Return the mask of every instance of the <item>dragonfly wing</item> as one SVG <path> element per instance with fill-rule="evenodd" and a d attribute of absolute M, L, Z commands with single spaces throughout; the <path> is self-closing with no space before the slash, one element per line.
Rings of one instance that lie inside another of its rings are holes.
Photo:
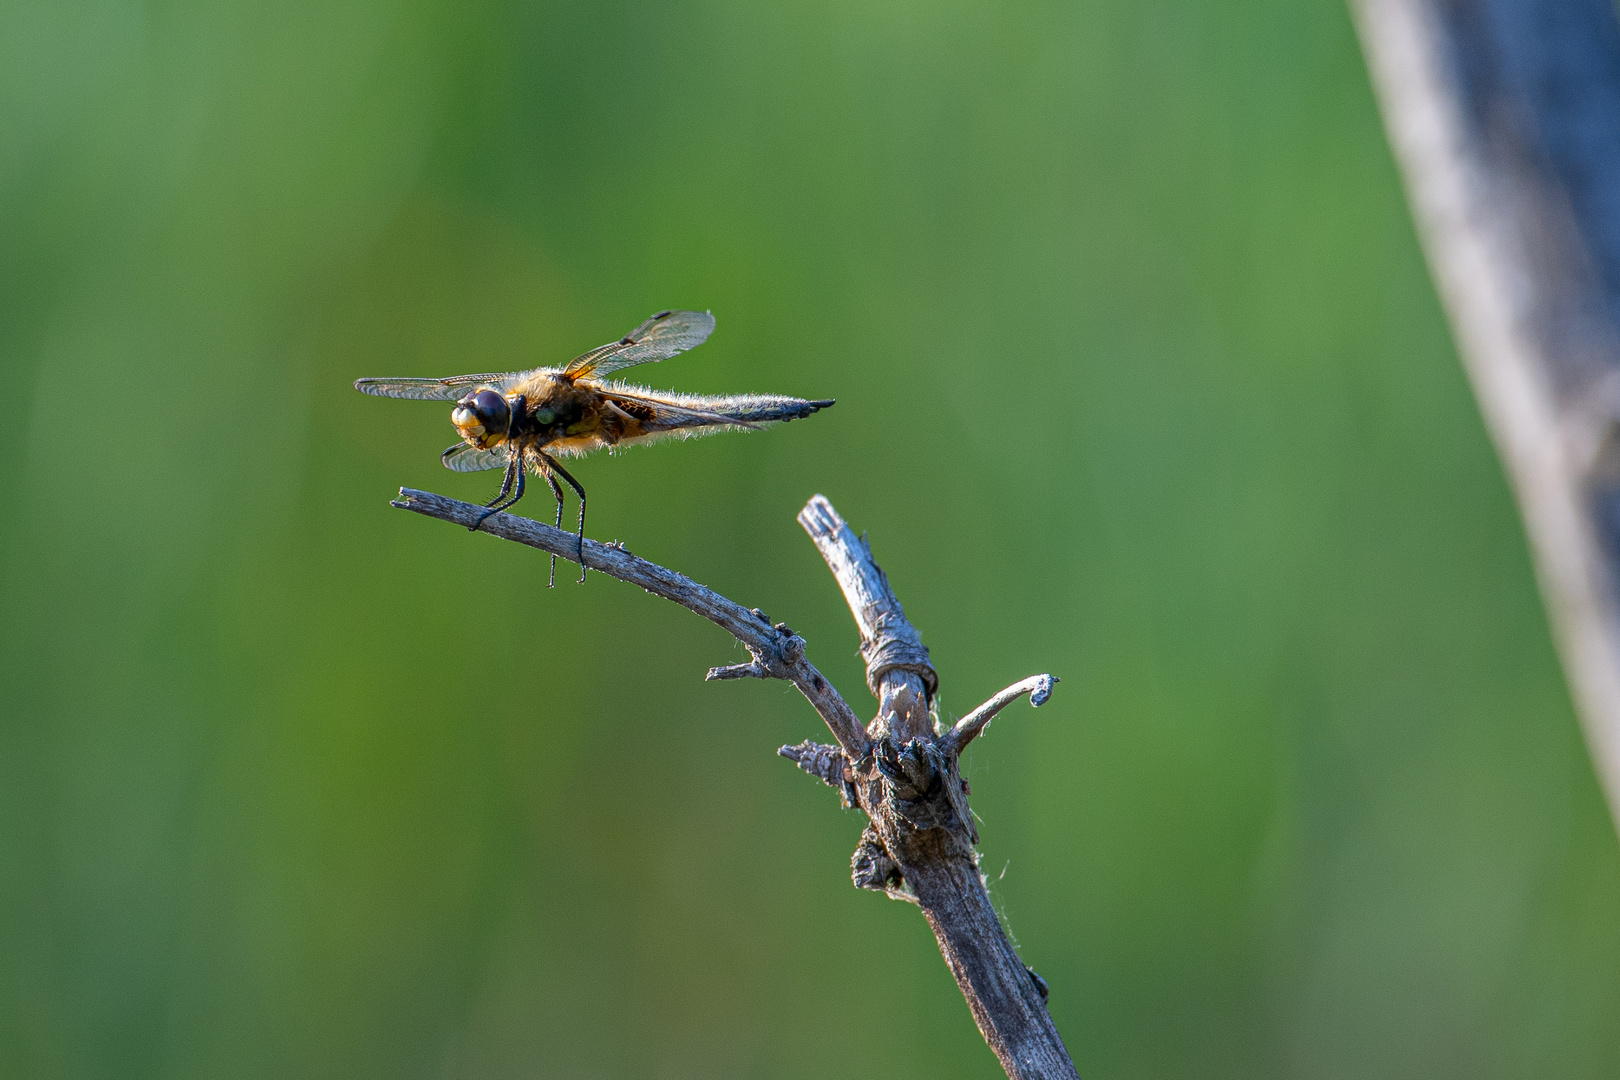
<path fill-rule="evenodd" d="M 528 373 L 485 373 L 456 376 L 442 379 L 426 378 L 363 378 L 355 382 L 355 389 L 368 395 L 407 399 L 455 401 L 464 396 L 467 391 L 479 386 L 503 387 L 520 379 Z"/>
<path fill-rule="evenodd" d="M 679 311 L 666 311 L 653 316 L 620 340 L 587 352 L 570 363 L 563 374 L 571 378 L 599 377 L 635 365 L 667 359 L 702 344 L 714 330 L 715 320 L 709 312 Z"/>
<path fill-rule="evenodd" d="M 479 449 L 465 442 L 460 442 L 445 450 L 441 456 L 442 463 L 451 470 L 461 472 L 473 472 L 507 468 L 509 461 L 509 454 L 505 447 L 487 450 Z"/>

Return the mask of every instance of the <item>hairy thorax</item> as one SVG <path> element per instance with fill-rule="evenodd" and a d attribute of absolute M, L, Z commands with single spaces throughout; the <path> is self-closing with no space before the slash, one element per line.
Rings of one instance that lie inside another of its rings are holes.
<path fill-rule="evenodd" d="M 584 385 L 578 385 L 551 372 L 538 372 L 535 376 L 512 388 L 507 395 L 516 417 L 512 438 L 524 445 L 566 455 L 582 453 L 603 445 L 600 396 Z"/>

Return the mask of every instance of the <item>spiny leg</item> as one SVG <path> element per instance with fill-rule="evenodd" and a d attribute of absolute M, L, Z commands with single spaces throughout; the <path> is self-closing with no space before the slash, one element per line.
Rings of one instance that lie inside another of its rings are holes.
<path fill-rule="evenodd" d="M 553 458 L 542 453 L 541 456 L 550 470 L 554 472 L 570 485 L 580 498 L 580 509 L 577 532 L 577 542 L 578 560 L 581 566 L 580 584 L 584 582 L 586 569 L 583 559 L 583 530 L 586 508 L 586 493 L 578 481 Z"/>
<path fill-rule="evenodd" d="M 503 484 L 502 491 L 493 502 L 486 504 L 486 512 L 479 517 L 474 529 L 490 516 L 506 509 L 523 497 L 525 486 L 525 475 L 521 461 L 514 460 L 508 464 L 507 477 Z M 507 495 L 509 488 L 513 493 Z"/>
<path fill-rule="evenodd" d="M 485 505 L 487 509 L 470 528 L 475 531 L 493 514 L 504 510 L 513 505 L 523 497 L 525 489 L 526 472 L 520 455 L 514 455 L 509 461 L 501 489 L 495 500 Z"/>
<path fill-rule="evenodd" d="M 543 464 L 540 470 L 548 482 L 554 495 L 556 503 L 556 515 L 554 527 L 560 528 L 562 519 L 564 498 L 563 493 L 555 478 Z M 555 563 L 557 557 L 554 552 L 551 556 L 549 587 L 555 587 Z"/>
<path fill-rule="evenodd" d="M 489 516 L 496 511 L 497 506 L 506 498 L 514 483 L 513 472 L 513 462 L 509 461 L 503 476 L 503 481 L 499 492 L 495 499 L 488 503 L 484 504 L 488 511 L 480 516 L 474 524 L 469 527 L 469 531 L 476 531 Z"/>

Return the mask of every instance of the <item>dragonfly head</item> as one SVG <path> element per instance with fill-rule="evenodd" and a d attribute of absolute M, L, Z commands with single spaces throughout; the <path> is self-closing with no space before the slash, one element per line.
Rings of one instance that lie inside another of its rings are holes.
<path fill-rule="evenodd" d="M 458 401 L 452 413 L 452 423 L 466 441 L 482 449 L 487 449 L 501 442 L 508 434 L 512 409 L 504 397 L 492 390 L 483 389 L 470 392 Z"/>

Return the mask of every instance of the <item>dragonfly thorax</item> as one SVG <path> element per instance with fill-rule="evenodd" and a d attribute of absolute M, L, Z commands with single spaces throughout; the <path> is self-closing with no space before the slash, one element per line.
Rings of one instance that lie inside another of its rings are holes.
<path fill-rule="evenodd" d="M 529 440 L 542 444 L 577 433 L 598 409 L 598 395 L 589 389 L 549 374 L 521 385 L 509 399 L 512 417 L 507 432 L 507 438 Z"/>

